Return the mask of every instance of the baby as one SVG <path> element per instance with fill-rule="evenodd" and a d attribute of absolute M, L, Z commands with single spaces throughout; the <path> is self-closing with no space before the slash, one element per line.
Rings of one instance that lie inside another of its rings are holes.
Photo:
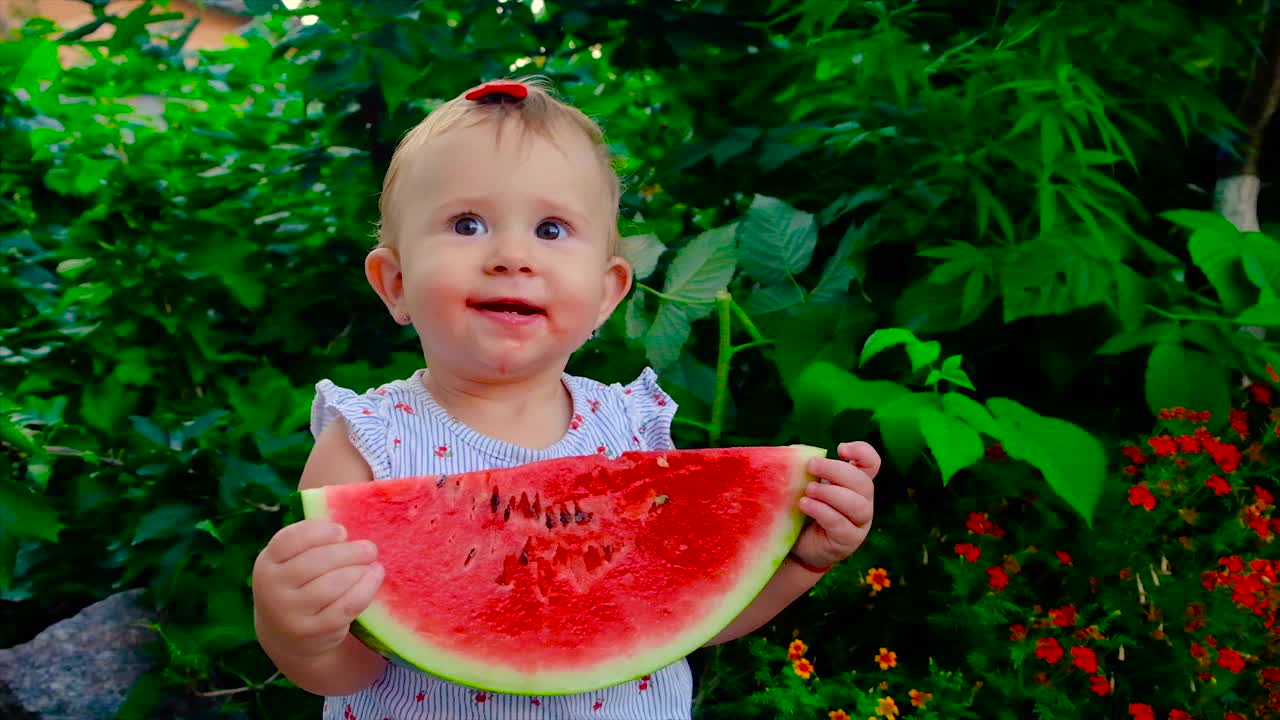
<path fill-rule="evenodd" d="M 618 253 L 617 217 L 620 187 L 599 127 L 579 111 L 557 100 L 538 80 L 482 84 L 438 108 L 404 138 L 392 159 L 381 197 L 380 242 L 365 260 L 366 276 L 397 324 L 412 324 L 422 346 L 426 368 L 361 394 L 326 381 L 318 382 L 311 423 L 317 440 L 301 476 L 300 488 L 505 467 L 563 456 L 673 448 L 669 426 L 677 408 L 649 368 L 628 385 L 606 384 L 565 373 L 570 356 L 602 325 L 631 289 L 632 267 Z M 601 691 L 567 696 L 529 697 L 481 692 L 384 659 L 350 634 L 348 625 L 371 604 L 385 573 L 370 542 L 347 542 L 341 525 L 306 519 L 279 531 L 259 555 L 252 575 L 258 641 L 286 677 L 309 692 L 326 697 L 325 720 L 411 720 L 419 718 L 609 718 L 674 720 L 691 716 L 693 682 L 684 659 L 645 678 Z M 838 459 L 815 459 L 809 470 L 822 481 L 811 483 L 799 507 L 811 518 L 788 559 L 753 603 L 709 644 L 724 643 L 760 628 L 862 544 L 872 524 L 874 478 L 881 461 L 869 444 L 841 443 Z"/>

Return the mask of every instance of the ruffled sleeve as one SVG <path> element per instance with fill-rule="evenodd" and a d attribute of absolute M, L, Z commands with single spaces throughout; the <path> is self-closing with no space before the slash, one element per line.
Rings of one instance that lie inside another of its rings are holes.
<path fill-rule="evenodd" d="M 648 367 L 633 381 L 623 387 L 624 400 L 634 433 L 641 440 L 641 450 L 665 450 L 674 448 L 671 436 L 671 423 L 678 409 L 677 403 L 658 385 L 656 373 Z"/>
<path fill-rule="evenodd" d="M 391 478 L 391 459 L 388 447 L 388 441 L 391 419 L 391 401 L 386 395 L 372 389 L 362 395 L 338 386 L 328 380 L 323 380 L 316 385 L 316 395 L 313 402 L 310 422 L 312 435 L 317 438 L 325 428 L 336 419 L 340 418 L 345 421 L 349 440 L 368 463 L 375 480 L 382 480 Z"/>

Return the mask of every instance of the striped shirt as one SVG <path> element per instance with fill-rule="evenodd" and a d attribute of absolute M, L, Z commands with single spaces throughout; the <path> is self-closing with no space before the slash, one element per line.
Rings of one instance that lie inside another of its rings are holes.
<path fill-rule="evenodd" d="M 452 417 L 431 398 L 422 381 L 422 371 L 358 395 L 327 380 L 317 383 L 310 428 L 316 437 L 335 417 L 345 419 L 351 441 L 368 463 L 375 480 L 508 467 L 553 458 L 601 453 L 611 457 L 628 450 L 673 449 L 669 428 L 678 405 L 659 387 L 654 370 L 647 368 L 625 387 L 566 374 L 562 378 L 572 397 L 573 411 L 570 427 L 560 440 L 545 449 L 530 449 L 485 436 Z M 371 687 L 348 696 L 325 698 L 324 720 L 556 720 L 578 718 L 597 720 L 683 720 L 691 717 L 692 675 L 688 662 L 683 659 L 638 680 L 592 692 L 565 696 L 521 696 L 479 691 L 392 661 Z"/>

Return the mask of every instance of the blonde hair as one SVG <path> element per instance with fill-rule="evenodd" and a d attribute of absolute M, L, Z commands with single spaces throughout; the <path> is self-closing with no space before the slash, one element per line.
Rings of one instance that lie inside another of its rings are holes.
<path fill-rule="evenodd" d="M 609 241 L 609 254 L 616 254 L 619 243 L 617 226 L 618 208 L 623 185 L 614 167 L 613 157 L 605 141 L 602 128 L 582 111 L 566 103 L 555 95 L 552 83 L 543 76 L 527 76 L 514 80 L 528 88 L 527 96 L 521 100 L 505 99 L 498 102 L 483 103 L 465 99 L 466 90 L 434 110 L 403 136 L 394 153 L 384 180 L 379 202 L 380 218 L 376 234 L 379 248 L 396 246 L 395 227 L 388 229 L 387 219 L 394 217 L 391 211 L 395 204 L 400 177 L 408 163 L 431 141 L 459 125 L 468 127 L 493 120 L 499 137 L 509 117 L 517 120 L 523 130 L 555 143 L 557 131 L 565 129 L 580 133 L 591 142 L 609 185 L 610 202 L 613 212 Z"/>

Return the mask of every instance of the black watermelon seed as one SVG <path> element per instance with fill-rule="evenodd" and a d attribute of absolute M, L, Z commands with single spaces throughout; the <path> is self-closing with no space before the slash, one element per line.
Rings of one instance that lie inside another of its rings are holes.
<path fill-rule="evenodd" d="M 509 521 L 511 514 L 511 508 L 509 507 L 504 510 L 503 517 L 504 521 Z"/>
<path fill-rule="evenodd" d="M 570 522 L 570 517 L 568 513 L 566 508 L 562 507 L 560 511 L 560 521 L 563 526 L 567 526 Z"/>
<path fill-rule="evenodd" d="M 476 554 L 476 549 L 472 548 L 469 553 L 464 563 L 464 567 L 473 559 Z"/>
<path fill-rule="evenodd" d="M 546 518 L 545 522 L 547 529 L 553 529 L 554 525 L 554 521 L 552 515 L 550 511 L 546 512 Z"/>
<path fill-rule="evenodd" d="M 436 484 L 436 488 L 442 488 L 448 479 L 448 475 L 441 475 Z"/>
<path fill-rule="evenodd" d="M 498 509 L 500 502 L 500 497 L 499 492 L 497 486 L 494 486 L 491 497 L 490 502 L 492 512 L 496 513 Z"/>

